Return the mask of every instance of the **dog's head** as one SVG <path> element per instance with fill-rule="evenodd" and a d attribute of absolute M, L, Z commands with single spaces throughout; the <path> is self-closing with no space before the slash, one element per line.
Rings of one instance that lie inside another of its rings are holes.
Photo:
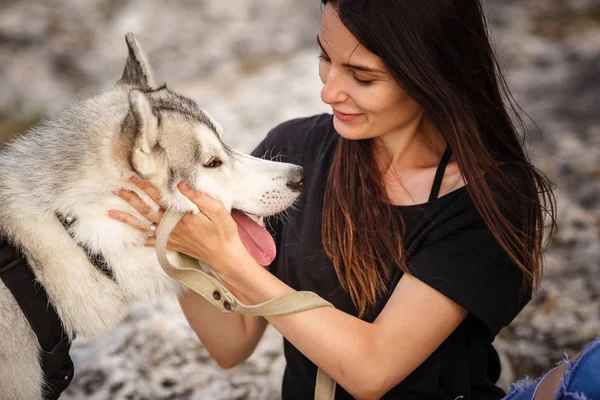
<path fill-rule="evenodd" d="M 175 93 L 164 86 L 155 87 L 151 70 L 133 34 L 127 34 L 126 39 L 129 50 L 129 55 L 123 75 L 118 83 L 129 90 L 129 112 L 122 125 L 122 135 L 130 145 L 130 163 L 133 170 L 160 190 L 166 207 L 190 212 L 190 204 L 177 190 L 177 184 L 182 181 L 195 189 L 219 200 L 230 210 L 237 210 L 259 217 L 276 214 L 291 206 L 300 193 L 304 177 L 301 166 L 259 159 L 234 150 L 223 141 L 222 127 L 191 99 Z M 239 216 L 235 219 L 240 224 Z"/>

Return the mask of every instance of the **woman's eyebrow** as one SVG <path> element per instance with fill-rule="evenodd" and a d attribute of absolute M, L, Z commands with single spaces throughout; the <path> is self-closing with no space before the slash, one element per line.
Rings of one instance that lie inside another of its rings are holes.
<path fill-rule="evenodd" d="M 385 72 L 372 68 L 362 65 L 358 65 L 354 64 L 344 63 L 343 66 L 349 68 L 351 68 L 357 70 L 366 72 L 373 73 L 385 74 Z M 325 55 L 327 55 L 327 53 L 322 45 L 322 44 L 318 34 L 316 38 L 319 46 Z"/>

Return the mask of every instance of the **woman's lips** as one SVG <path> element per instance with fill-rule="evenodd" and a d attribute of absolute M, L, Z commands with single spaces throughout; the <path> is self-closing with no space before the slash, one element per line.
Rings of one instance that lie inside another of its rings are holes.
<path fill-rule="evenodd" d="M 333 112 L 334 116 L 339 120 L 343 122 L 348 122 L 346 123 L 352 122 L 356 120 L 362 116 L 364 114 L 346 114 L 338 111 L 334 109 Z"/>

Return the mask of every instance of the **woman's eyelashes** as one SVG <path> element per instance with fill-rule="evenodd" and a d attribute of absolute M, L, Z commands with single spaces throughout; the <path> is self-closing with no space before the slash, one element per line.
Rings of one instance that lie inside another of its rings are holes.
<path fill-rule="evenodd" d="M 369 86 L 375 81 L 371 80 L 366 80 L 358 79 L 353 71 L 352 75 L 353 79 L 358 85 L 363 86 Z M 330 59 L 327 55 L 322 52 L 320 52 L 318 56 L 319 60 L 327 63 L 331 63 Z"/>
<path fill-rule="evenodd" d="M 358 85 L 363 86 L 369 86 L 374 82 L 371 80 L 363 80 L 359 79 L 354 75 L 353 74 L 353 78 Z"/>
<path fill-rule="evenodd" d="M 321 61 L 330 62 L 331 60 L 321 51 L 318 55 L 318 59 Z"/>

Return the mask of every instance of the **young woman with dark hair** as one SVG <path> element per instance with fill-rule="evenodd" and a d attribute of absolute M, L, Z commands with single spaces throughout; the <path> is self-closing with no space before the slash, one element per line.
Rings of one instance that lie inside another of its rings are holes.
<path fill-rule="evenodd" d="M 334 113 L 289 121 L 273 129 L 254 151 L 254 155 L 281 154 L 284 161 L 304 166 L 305 176 L 303 195 L 285 223 L 274 221 L 269 225 L 279 252 L 267 271 L 245 251 L 232 218 L 215 199 L 181 186 L 181 191 L 199 206 L 200 215 L 187 215 L 170 236 L 169 248 L 205 261 L 247 303 L 256 304 L 293 291 L 310 290 L 334 304 L 336 308 L 320 308 L 292 315 L 265 318 L 223 314 L 199 296 L 189 291 L 180 300 L 188 320 L 213 357 L 224 367 L 234 366 L 251 355 L 269 321 L 283 334 L 287 365 L 283 385 L 283 399 L 312 399 L 318 366 L 338 383 L 336 399 L 499 399 L 506 395 L 497 385 L 501 364 L 491 343 L 500 330 L 514 319 L 530 298 L 542 277 L 542 253 L 546 219 L 554 225 L 554 203 L 550 183 L 531 163 L 523 150 L 522 124 L 491 47 L 482 8 L 479 0 L 323 0 L 322 24 L 317 39 L 321 49 L 319 73 L 324 85 L 320 96 Z M 146 209 L 135 193 L 123 191 L 122 197 L 142 213 Z M 139 229 L 148 228 L 131 215 L 116 211 L 115 217 Z M 137 184 L 159 203 L 155 188 L 144 182 Z M 161 213 L 146 217 L 159 224 Z"/>

